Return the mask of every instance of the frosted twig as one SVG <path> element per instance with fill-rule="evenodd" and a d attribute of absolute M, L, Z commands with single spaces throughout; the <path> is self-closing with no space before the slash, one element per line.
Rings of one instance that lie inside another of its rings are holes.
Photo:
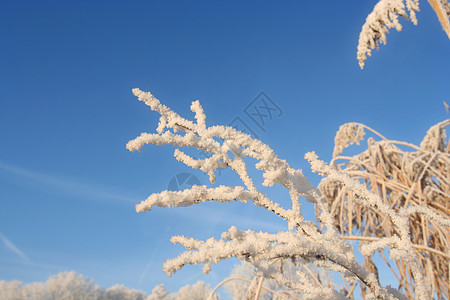
<path fill-rule="evenodd" d="M 208 174 L 211 182 L 215 182 L 215 171 L 220 168 L 229 167 L 241 178 L 243 186 L 220 186 L 213 188 L 195 185 L 183 191 L 165 191 L 153 194 L 136 206 L 138 212 L 148 211 L 153 207 L 187 206 L 209 201 L 226 202 L 251 200 L 256 206 L 260 206 L 274 213 L 288 222 L 289 231 L 272 234 L 248 230 L 242 231 L 233 226 L 218 239 L 210 238 L 206 242 L 182 236 L 173 236 L 171 241 L 182 245 L 188 250 L 177 257 L 166 261 L 162 269 L 170 276 L 187 264 L 204 264 L 203 272 L 208 273 L 211 269 L 211 265 L 232 257 L 247 261 L 258 267 L 261 276 L 275 279 L 278 283 L 301 291 L 306 295 L 328 299 L 342 298 L 344 296 L 330 286 L 324 287 L 312 282 L 305 272 L 297 272 L 298 283 L 287 277 L 268 262 L 280 259 L 289 259 L 299 266 L 303 262 L 311 262 L 327 270 L 338 270 L 363 283 L 374 297 L 381 299 L 391 299 L 398 298 L 389 289 L 381 287 L 375 275 L 367 270 L 356 261 L 351 247 L 340 236 L 334 223 L 334 218 L 327 203 L 317 189 L 306 179 L 301 170 L 292 168 L 286 161 L 278 158 L 272 149 L 260 141 L 231 127 L 217 126 L 208 127 L 203 109 L 198 101 L 192 102 L 191 109 L 195 114 L 196 123 L 183 118 L 161 103 L 152 94 L 133 89 L 134 95 L 161 115 L 156 134 L 143 133 L 127 144 L 127 148 L 132 151 L 139 150 L 146 144 L 166 145 L 170 144 L 180 147 L 193 147 L 211 153 L 213 156 L 203 159 L 195 159 L 177 148 L 174 153 L 175 158 L 185 164 Z M 404 217 L 399 217 L 391 208 L 375 198 L 360 186 L 354 184 L 345 176 L 336 172 L 311 154 L 305 155 L 312 163 L 314 169 L 327 175 L 330 180 L 339 181 L 348 186 L 371 207 L 379 210 L 394 220 L 401 233 L 401 238 L 374 242 L 368 252 L 388 244 L 398 246 L 398 251 L 394 254 L 405 258 L 411 243 L 405 242 L 408 232 Z M 292 205 L 289 209 L 283 208 L 258 189 L 248 174 L 246 157 L 256 159 L 255 169 L 262 171 L 263 186 L 271 187 L 275 184 L 282 186 L 288 190 Z M 304 220 L 300 207 L 300 197 L 314 204 L 318 210 L 317 219 L 327 229 L 322 232 L 314 222 Z M 362 133 L 356 128 L 357 136 Z M 415 260 L 408 257 L 414 265 Z M 419 283 L 421 278 L 416 276 Z"/>

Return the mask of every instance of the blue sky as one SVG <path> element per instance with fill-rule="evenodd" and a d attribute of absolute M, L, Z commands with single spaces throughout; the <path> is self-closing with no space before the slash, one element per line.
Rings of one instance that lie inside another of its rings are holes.
<path fill-rule="evenodd" d="M 143 131 L 154 132 L 159 118 L 131 94 L 134 87 L 151 92 L 164 103 L 182 115 L 192 119 L 189 102 L 199 99 L 205 109 L 208 125 L 227 125 L 238 116 L 281 157 L 310 174 L 304 153 L 314 149 L 324 161 L 331 158 L 334 135 L 341 124 L 353 121 L 365 123 L 389 138 L 418 144 L 430 126 L 448 117 L 443 106 L 444 99 L 450 104 L 449 74 L 450 66 L 450 44 L 435 15 L 426 1 L 422 1 L 418 27 L 402 19 L 403 32 L 390 32 L 387 45 L 368 59 L 364 70 L 360 70 L 356 58 L 356 48 L 360 29 L 376 1 L 121 1 L 3 1 L 0 13 L 0 100 L 0 280 L 43 281 L 51 274 L 73 270 L 94 279 L 101 286 L 107 287 L 117 283 L 148 292 L 162 282 L 172 291 L 201 279 L 214 285 L 227 274 L 231 264 L 219 264 L 209 276 L 202 275 L 199 267 L 187 267 L 171 279 L 161 271 L 163 260 L 177 256 L 184 248 L 170 244 L 170 236 L 180 234 L 204 239 L 218 234 L 232 226 L 276 232 L 285 228 L 282 222 L 249 204 L 207 205 L 176 209 L 156 209 L 149 213 L 137 214 L 133 206 L 151 194 L 166 189 L 171 179 L 179 173 L 190 172 L 206 185 L 207 177 L 175 161 L 172 147 L 146 146 L 141 153 L 131 153 L 125 149 L 126 143 Z M 283 111 L 260 128 L 245 114 L 245 109 L 262 91 Z M 229 170 L 218 178 L 218 184 L 234 184 L 237 180 Z M 317 183 L 319 178 L 313 175 L 310 180 Z"/>

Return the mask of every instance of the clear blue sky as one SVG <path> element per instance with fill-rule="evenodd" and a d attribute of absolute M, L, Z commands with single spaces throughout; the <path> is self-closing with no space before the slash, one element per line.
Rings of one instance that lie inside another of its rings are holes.
<path fill-rule="evenodd" d="M 234 224 L 239 228 L 278 231 L 284 226 L 251 205 L 234 204 L 227 206 L 203 205 L 184 209 L 156 209 L 149 213 L 137 214 L 133 206 L 152 193 L 164 190 L 173 176 L 191 170 L 175 160 L 172 147 L 146 146 L 141 153 L 130 153 L 125 148 L 126 143 L 143 131 L 154 132 L 159 118 L 131 94 L 133 87 L 152 92 L 156 97 L 182 115 L 191 118 L 190 102 L 199 98 L 206 112 L 208 125 L 228 124 L 238 116 L 265 142 L 294 166 L 308 171 L 309 167 L 302 154 L 313 149 L 327 162 L 331 157 L 334 134 L 341 124 L 352 121 L 363 122 L 390 138 L 418 144 L 430 126 L 448 117 L 441 102 L 450 102 L 450 43 L 427 1 L 422 0 L 418 27 L 403 20 L 404 29 L 401 33 L 391 32 L 388 36 L 388 43 L 368 59 L 365 70 L 360 70 L 356 60 L 356 47 L 361 26 L 377 1 L 83 1 L 3 1 L 0 11 L 0 231 L 0 280 L 43 281 L 51 274 L 72 270 L 92 278 L 104 288 L 117 283 L 148 292 L 157 284 L 164 283 L 171 291 L 201 279 L 214 285 L 227 274 L 230 265 L 224 264 L 214 267 L 211 275 L 203 276 L 198 267 L 188 267 L 171 279 L 161 271 L 163 260 L 177 256 L 184 248 L 170 244 L 170 236 L 180 234 L 202 238 L 217 236 Z M 284 113 L 267 122 L 263 132 L 245 113 L 244 109 L 263 90 Z M 236 182 L 229 170 L 217 179 L 220 185 Z M 207 184 L 207 177 L 198 172 L 192 172 L 203 184 Z"/>

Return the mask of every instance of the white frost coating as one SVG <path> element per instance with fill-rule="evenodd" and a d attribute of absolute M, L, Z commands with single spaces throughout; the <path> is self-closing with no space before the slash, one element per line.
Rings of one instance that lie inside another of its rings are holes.
<path fill-rule="evenodd" d="M 416 25 L 417 23 L 415 12 L 419 10 L 419 0 L 406 0 L 406 8 L 405 5 L 405 0 L 380 0 L 375 6 L 372 12 L 368 16 L 361 30 L 357 50 L 357 59 L 362 70 L 367 56 L 371 56 L 372 49 L 378 49 L 380 43 L 386 44 L 386 36 L 390 28 L 394 28 L 398 31 L 402 31 L 402 27 L 398 20 L 398 16 L 402 16 L 403 18 L 408 19 L 408 15 L 406 10 L 408 10 L 411 21 Z"/>
<path fill-rule="evenodd" d="M 339 155 L 346 148 L 350 145 L 355 143 L 358 145 L 361 140 L 363 140 L 365 133 L 363 127 L 358 123 L 348 123 L 341 125 L 335 136 L 335 145 L 333 153 L 333 157 Z"/>
<path fill-rule="evenodd" d="M 406 208 L 402 208 L 399 212 L 399 214 L 403 217 L 409 217 L 409 215 L 420 213 L 421 214 L 427 216 L 428 219 L 434 221 L 438 224 L 445 226 L 450 227 L 450 219 L 446 219 L 441 216 L 434 211 L 426 207 L 420 206 L 411 206 Z"/>
<path fill-rule="evenodd" d="M 380 0 L 375 6 L 373 10 L 368 16 L 361 30 L 357 50 L 357 57 L 361 69 L 363 69 L 367 56 L 371 56 L 371 52 L 374 48 L 379 49 L 379 44 L 386 43 L 386 36 L 390 28 L 396 28 L 397 31 L 401 31 L 402 27 L 398 20 L 398 16 L 408 19 L 415 25 L 418 23 L 416 14 L 419 10 L 419 0 Z M 450 4 L 448 0 L 427 0 L 435 12 L 444 31 L 450 40 Z"/>
<path fill-rule="evenodd" d="M 265 261 L 276 258 L 286 258 L 293 257 L 311 259 L 315 259 L 319 257 L 330 260 L 338 264 L 346 266 L 356 272 L 364 274 L 364 280 L 368 275 L 350 259 L 336 251 L 340 245 L 335 245 L 333 241 L 321 241 L 319 244 L 310 238 L 294 232 L 279 232 L 278 234 L 258 233 L 250 230 L 244 231 L 237 230 L 233 225 L 227 232 L 222 234 L 222 239 L 218 240 L 211 238 L 205 242 L 181 236 L 174 237 L 170 240 L 174 243 L 179 243 L 188 249 L 196 251 L 189 251 L 185 252 L 175 259 L 171 259 L 165 262 L 163 270 L 168 274 L 171 275 L 187 264 L 196 264 L 208 262 L 215 264 L 228 258 L 234 257 L 251 262 Z"/>
<path fill-rule="evenodd" d="M 136 211 L 139 212 L 150 211 L 153 206 L 164 207 L 173 207 L 188 206 L 209 201 L 228 202 L 240 200 L 240 201 L 244 202 L 248 199 L 255 197 L 251 192 L 244 190 L 244 188 L 240 186 L 235 187 L 221 186 L 214 188 L 208 188 L 205 186 L 194 185 L 189 189 L 182 191 L 165 191 L 153 194 L 136 206 Z"/>
<path fill-rule="evenodd" d="M 394 236 L 395 237 L 387 237 L 371 243 L 365 244 L 360 245 L 361 254 L 365 256 L 371 257 L 376 251 L 384 250 L 384 248 L 393 247 L 395 247 L 401 243 L 400 239 L 398 237 Z"/>
<path fill-rule="evenodd" d="M 206 118 L 199 102 L 195 101 L 190 108 L 195 112 L 196 124 L 181 117 L 169 108 L 163 105 L 150 93 L 143 92 L 134 88 L 133 93 L 142 101 L 156 111 L 161 114 L 161 120 L 158 129 L 166 131 L 155 134 L 144 133 L 127 144 L 127 148 L 131 151 L 140 151 L 143 145 L 148 144 L 166 145 L 170 144 L 180 147 L 190 146 L 213 154 L 213 157 L 197 160 L 179 150 L 175 150 L 175 157 L 189 166 L 200 169 L 209 175 L 211 182 L 215 181 L 214 173 L 218 168 L 231 167 L 242 179 L 244 184 L 248 190 L 258 194 L 253 200 L 255 205 L 262 206 L 280 216 L 289 222 L 289 227 L 294 228 L 303 222 L 299 208 L 298 195 L 303 195 L 293 190 L 305 190 L 304 186 L 309 184 L 301 171 L 291 168 L 287 162 L 278 158 L 271 149 L 260 141 L 231 127 L 218 126 L 206 127 L 205 120 Z M 258 170 L 264 171 L 263 176 L 268 179 L 264 183 L 270 185 L 276 183 L 286 187 L 290 192 L 294 209 L 292 213 L 281 208 L 277 203 L 273 203 L 266 195 L 257 192 L 252 180 L 248 175 L 246 164 L 242 158 L 247 156 L 258 160 L 255 166 Z M 184 135 L 175 133 L 175 129 L 185 131 Z M 219 138 L 225 140 L 221 145 L 215 138 Z"/>
<path fill-rule="evenodd" d="M 191 109 L 195 114 L 195 118 L 197 119 L 197 123 L 201 128 L 206 129 L 206 124 L 205 119 L 206 121 L 206 116 L 204 113 L 202 106 L 201 106 L 199 100 L 192 102 Z"/>
<path fill-rule="evenodd" d="M 165 191 L 153 194 L 136 206 L 137 212 L 145 212 L 155 206 L 162 207 L 187 206 L 209 201 L 225 202 L 250 200 L 254 205 L 263 207 L 287 221 L 289 231 L 272 234 L 248 230 L 242 231 L 233 226 L 218 239 L 210 238 L 206 242 L 182 236 L 174 236 L 171 241 L 182 245 L 188 250 L 176 258 L 166 261 L 162 270 L 171 275 L 188 264 L 204 264 L 203 272 L 208 273 L 212 265 L 229 258 L 234 257 L 249 262 L 258 268 L 259 275 L 276 280 L 279 284 L 301 291 L 307 299 L 338 299 L 344 297 L 339 291 L 331 287 L 319 288 L 311 283 L 305 273 L 299 272 L 295 281 L 271 264 L 279 260 L 288 259 L 299 266 L 311 263 L 325 270 L 336 270 L 343 273 L 346 278 L 355 278 L 368 288 L 371 296 L 381 299 L 400 299 L 404 298 L 397 290 L 380 286 L 377 277 L 356 261 L 352 248 L 341 236 L 334 223 L 334 217 L 330 212 L 328 205 L 316 188 L 309 183 L 301 170 L 292 168 L 286 161 L 279 158 L 270 147 L 258 140 L 231 127 L 217 126 L 206 127 L 206 115 L 198 101 L 192 102 L 191 109 L 195 114 L 196 123 L 186 120 L 159 102 L 153 95 L 134 89 L 135 95 L 154 110 L 161 114 L 158 134 L 143 133 L 126 145 L 130 151 L 140 150 L 144 144 L 171 145 L 179 147 L 193 147 L 211 153 L 213 156 L 203 159 L 195 159 L 179 149 L 175 150 L 174 155 L 176 159 L 193 168 L 201 170 L 209 175 L 211 182 L 215 182 L 215 172 L 220 168 L 229 167 L 242 179 L 242 186 L 209 188 L 205 186 L 194 186 L 183 191 Z M 389 246 L 392 250 L 392 255 L 406 260 L 412 267 L 414 279 L 417 283 L 415 296 L 419 299 L 427 295 L 417 258 L 413 253 L 409 234 L 408 217 L 410 213 L 422 213 L 439 222 L 448 222 L 424 209 L 408 210 L 396 212 L 388 205 L 383 203 L 379 196 L 370 192 L 361 184 L 352 180 L 346 175 L 333 169 L 318 159 L 314 153 L 309 153 L 304 156 L 310 161 L 313 170 L 322 174 L 329 180 L 339 182 L 355 193 L 361 204 L 377 211 L 391 218 L 398 230 L 399 236 L 380 239 L 366 245 L 362 251 L 367 254 Z M 287 189 L 292 204 L 291 208 L 284 208 L 259 190 L 248 173 L 248 157 L 256 160 L 254 167 L 262 172 L 264 186 L 270 187 L 276 184 Z M 354 123 L 341 127 L 337 143 L 339 153 L 349 143 L 358 143 L 365 132 L 360 124 Z M 313 203 L 318 211 L 317 219 L 324 227 L 320 230 L 317 224 L 303 219 L 300 203 L 301 197 Z"/>

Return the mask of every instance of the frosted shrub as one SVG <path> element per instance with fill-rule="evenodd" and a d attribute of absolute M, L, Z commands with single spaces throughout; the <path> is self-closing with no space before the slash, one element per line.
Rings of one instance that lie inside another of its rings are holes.
<path fill-rule="evenodd" d="M 56 275 L 50 276 L 46 282 L 36 282 L 25 285 L 18 281 L 14 281 L 8 282 L 4 281 L 0 281 L 0 299 L 3 300 L 151 300 L 143 292 L 127 288 L 121 285 L 116 285 L 106 289 L 102 289 L 97 286 L 94 281 L 72 271 L 70 272 L 61 272 Z"/>
<path fill-rule="evenodd" d="M 130 300 L 144 300 L 146 299 L 146 295 L 142 292 L 137 290 L 131 289 L 128 288 L 122 285 L 114 285 L 101 293 L 99 300 L 125 300 L 123 299 Z"/>
<path fill-rule="evenodd" d="M 127 143 L 127 148 L 131 151 L 140 150 L 146 144 L 166 145 L 170 144 L 179 147 L 192 147 L 208 152 L 213 156 L 203 159 L 196 159 L 179 149 L 175 149 L 174 154 L 176 159 L 195 169 L 199 169 L 209 175 L 211 183 L 216 182 L 215 172 L 220 168 L 230 168 L 242 179 L 242 185 L 210 187 L 195 185 L 183 191 L 165 191 L 153 194 L 136 206 L 137 212 L 150 211 L 152 207 L 188 206 L 202 202 L 215 201 L 222 203 L 234 201 L 251 202 L 255 205 L 262 207 L 286 221 L 289 230 L 275 234 L 238 229 L 234 226 L 222 233 L 220 239 L 211 238 L 205 241 L 183 236 L 173 236 L 171 241 L 182 245 L 188 250 L 176 258 L 167 260 L 162 269 L 170 276 L 188 264 L 204 264 L 203 273 L 209 273 L 212 265 L 232 257 L 248 262 L 255 266 L 259 277 L 275 280 L 279 285 L 301 293 L 304 299 L 343 299 L 347 296 L 339 290 L 315 280 L 302 270 L 310 264 L 325 270 L 337 271 L 346 279 L 359 281 L 368 291 L 368 296 L 383 299 L 406 299 L 400 291 L 389 286 L 381 286 L 375 273 L 367 269 L 356 260 L 352 249 L 336 226 L 334 217 L 330 212 L 329 206 L 320 193 L 306 178 L 301 170 L 293 168 L 284 160 L 280 159 L 271 148 L 260 141 L 231 127 L 221 126 L 207 126 L 203 109 L 198 101 L 192 102 L 191 109 L 195 116 L 196 122 L 189 121 L 162 104 L 151 93 L 133 89 L 134 95 L 161 116 L 156 134 L 144 133 Z M 359 205 L 379 212 L 391 220 L 396 234 L 366 243 L 360 250 L 366 257 L 388 247 L 392 258 L 404 261 L 410 266 L 412 275 L 416 284 L 414 293 L 417 299 L 427 298 L 427 291 L 419 260 L 410 237 L 409 216 L 419 213 L 439 224 L 449 226 L 450 220 L 423 206 L 393 209 L 376 194 L 357 181 L 353 180 L 346 174 L 320 160 L 313 151 L 304 156 L 310 163 L 313 171 L 350 191 Z M 275 184 L 282 186 L 289 192 L 291 208 L 285 208 L 262 192 L 254 183 L 247 171 L 249 162 L 246 158 L 256 159 L 255 168 L 263 172 L 263 186 L 271 187 Z M 301 199 L 314 204 L 317 211 L 317 224 L 304 219 L 301 210 Z M 297 268 L 296 280 L 288 276 L 283 268 L 278 268 L 276 262 L 289 259 Z M 258 297 L 259 289 L 253 294 L 250 287 L 248 297 Z"/>
<path fill-rule="evenodd" d="M 192 285 L 187 285 L 183 287 L 177 292 L 172 294 L 168 293 L 163 285 L 159 285 L 154 288 L 151 295 L 145 300 L 180 300 L 203 299 L 207 299 L 210 294 L 211 294 L 211 290 L 208 285 L 201 281 L 199 281 Z M 211 300 L 219 300 L 215 295 L 211 297 Z"/>
<path fill-rule="evenodd" d="M 63 272 L 49 278 L 46 283 L 46 287 L 47 293 L 51 299 L 72 300 L 78 299 L 89 300 L 93 300 L 97 299 L 99 291 L 93 280 L 89 280 L 83 276 L 72 271 L 73 272 Z"/>
<path fill-rule="evenodd" d="M 5 282 L 7 281 L 0 281 L 0 299 L 9 300 L 21 300 L 25 298 L 26 294 L 25 290 L 23 290 L 21 282 L 17 281 Z"/>

